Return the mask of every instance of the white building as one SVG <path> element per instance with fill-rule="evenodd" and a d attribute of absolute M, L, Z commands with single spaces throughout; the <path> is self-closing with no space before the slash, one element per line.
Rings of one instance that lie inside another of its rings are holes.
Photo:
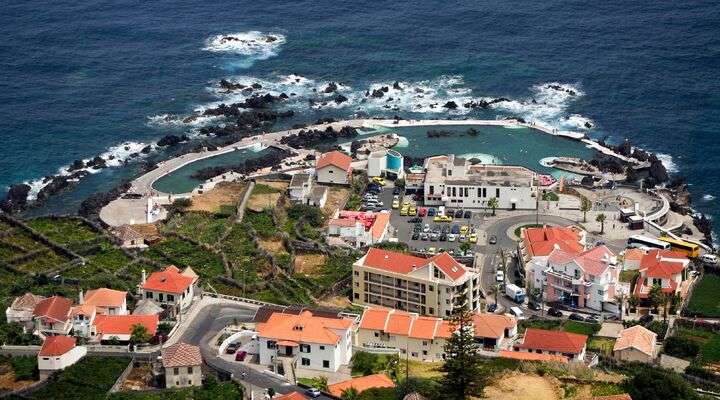
<path fill-rule="evenodd" d="M 167 388 L 198 386 L 202 386 L 202 373 L 201 369 L 202 363 L 202 357 L 199 347 L 182 342 L 166 347 L 161 350 L 161 362 L 165 372 L 165 382 Z"/>
<path fill-rule="evenodd" d="M 35 323 L 35 329 L 42 335 L 67 335 L 72 328 L 72 319 L 70 315 L 72 303 L 72 301 L 61 296 L 52 296 L 41 301 L 37 304 L 33 312 L 33 319 Z"/>
<path fill-rule="evenodd" d="M 312 175 L 307 173 L 299 173 L 292 176 L 288 189 L 289 196 L 291 201 L 295 203 L 299 203 L 304 204 L 309 196 L 313 185 Z"/>
<path fill-rule="evenodd" d="M 404 178 L 404 158 L 400 153 L 394 150 L 383 149 L 369 153 L 367 171 L 369 177 L 380 176 L 388 176 L 394 178 Z"/>
<path fill-rule="evenodd" d="M 338 371 L 341 365 L 349 364 L 352 354 L 352 339 L 353 321 L 343 318 L 333 318 L 316 316 L 310 311 L 304 311 L 297 315 L 274 312 L 267 321 L 257 325 L 257 334 L 259 342 L 260 364 L 270 367 L 274 371 L 279 372 L 281 366 L 285 372 L 289 366 L 296 369 L 305 369 L 334 372 Z"/>
<path fill-rule="evenodd" d="M 23 323 L 31 321 L 33 318 L 33 312 L 38 304 L 46 298 L 28 292 L 21 296 L 15 298 L 11 304 L 6 310 L 6 319 L 8 323 L 13 322 Z"/>
<path fill-rule="evenodd" d="M 47 376 L 55 371 L 64 369 L 74 364 L 87 354 L 87 348 L 82 346 L 76 346 L 76 339 L 69 336 L 60 335 L 56 336 L 50 336 L 46 338 L 38 354 L 38 367 L 41 377 Z"/>
<path fill-rule="evenodd" d="M 189 307 L 192 302 L 194 295 L 194 287 L 198 277 L 190 267 L 185 268 L 182 272 L 176 267 L 171 265 L 166 267 L 163 271 L 154 272 L 147 277 L 144 269 L 142 272 L 142 280 L 139 286 L 139 293 L 142 298 L 152 300 L 162 307 L 168 309 L 171 315 L 175 316 Z"/>
<path fill-rule="evenodd" d="M 390 221 L 390 213 L 386 211 L 382 211 L 378 213 L 370 212 L 340 211 L 336 218 L 331 219 L 328 224 L 328 235 L 338 237 L 347 243 L 355 247 L 362 247 L 382 242 L 387 240 L 389 235 Z"/>
<path fill-rule="evenodd" d="M 492 198 L 498 199 L 498 209 L 535 209 L 537 205 L 537 185 L 538 177 L 536 173 L 525 167 L 481 164 L 472 165 L 466 160 L 451 154 L 426 158 L 424 166 L 425 173 L 424 192 L 424 200 L 426 205 L 445 206 L 455 208 L 488 208 L 488 201 Z"/>
<path fill-rule="evenodd" d="M 316 162 L 316 175 L 318 183 L 339 184 L 346 185 L 351 183 L 352 168 L 351 165 L 352 161 L 351 157 L 339 151 L 332 151 L 321 155 L 320 155 Z"/>

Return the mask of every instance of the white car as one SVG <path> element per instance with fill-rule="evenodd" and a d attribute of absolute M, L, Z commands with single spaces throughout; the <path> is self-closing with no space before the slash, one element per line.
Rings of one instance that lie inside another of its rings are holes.
<path fill-rule="evenodd" d="M 717 256 L 713 254 L 703 254 L 700 258 L 701 261 L 706 264 L 712 264 L 710 265 L 717 264 Z"/>
<path fill-rule="evenodd" d="M 453 242 L 457 239 L 457 235 L 452 233 L 448 233 L 450 234 L 447 234 L 447 241 L 449 242 Z"/>
<path fill-rule="evenodd" d="M 430 227 L 429 224 L 425 224 L 423 229 L 423 233 L 424 232 L 426 233 L 430 231 Z"/>
<path fill-rule="evenodd" d="M 500 283 L 504 282 L 505 278 L 504 276 L 504 272 L 501 270 L 500 270 L 496 272 L 496 280 L 499 284 Z"/>

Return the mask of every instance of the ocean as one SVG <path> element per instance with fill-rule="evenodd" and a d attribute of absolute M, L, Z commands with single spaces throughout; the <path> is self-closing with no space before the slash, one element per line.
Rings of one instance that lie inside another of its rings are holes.
<path fill-rule="evenodd" d="M 245 96 L 218 92 L 219 79 L 261 84 L 264 91 L 294 93 L 282 107 L 294 110 L 297 115 L 277 127 L 324 117 L 391 116 L 414 118 L 498 118 L 515 115 L 561 129 L 587 131 L 591 137 L 617 142 L 627 138 L 638 146 L 660 153 L 670 171 L 688 178 L 696 210 L 720 217 L 719 191 L 720 177 L 720 3 L 709 1 L 681 2 L 520 2 L 376 1 L 371 3 L 330 1 L 300 2 L 255 1 L 177 2 L 162 0 L 150 2 L 109 1 L 69 2 L 24 1 L 5 4 L 0 15 L 0 86 L 0 113 L 3 145 L 0 150 L 0 187 L 27 181 L 39 190 L 39 178 L 57 173 L 75 160 L 102 156 L 113 166 L 82 180 L 75 189 L 55 198 L 33 213 L 72 212 L 83 198 L 138 172 L 138 162 L 124 160 L 132 153 L 170 133 L 196 134 L 198 127 L 213 121 L 201 120 L 191 125 L 181 123 L 182 117 L 215 104 L 240 100 Z M 442 107 L 447 101 L 465 102 L 502 97 L 508 99 L 485 110 L 449 109 Z M 321 90 L 333 81 L 348 101 L 338 104 Z M 382 99 L 366 99 L 365 93 L 389 85 L 389 91 Z M 467 153 L 492 154 L 492 147 L 466 150 Z M 243 41 L 221 41 L 222 35 L 232 35 Z M 396 80 L 403 90 L 391 88 Z"/>

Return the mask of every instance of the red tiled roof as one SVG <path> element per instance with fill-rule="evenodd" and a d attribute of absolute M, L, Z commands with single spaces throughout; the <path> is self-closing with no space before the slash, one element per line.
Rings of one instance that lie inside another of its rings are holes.
<path fill-rule="evenodd" d="M 357 222 L 357 220 L 349 218 L 339 218 L 335 219 L 331 219 L 329 222 L 329 225 L 335 226 L 348 227 L 355 226 Z"/>
<path fill-rule="evenodd" d="M 155 315 L 97 315 L 95 318 L 94 323 L 97 333 L 109 337 L 113 335 L 126 335 L 132 333 L 132 327 L 137 324 L 142 324 L 151 335 L 155 335 L 159 321 L 159 317 L 156 313 Z"/>
<path fill-rule="evenodd" d="M 106 288 L 100 288 L 93 290 L 89 290 L 85 296 L 83 304 L 104 307 L 120 307 L 125 303 L 127 292 L 123 291 L 114 290 Z"/>
<path fill-rule="evenodd" d="M 385 328 L 388 315 L 393 311 L 389 309 L 377 308 L 371 308 L 365 310 L 362 316 L 359 326 L 362 329 L 378 330 L 382 330 Z"/>
<path fill-rule="evenodd" d="M 369 267 L 385 270 L 401 274 L 408 274 L 416 269 L 424 267 L 432 262 L 451 280 L 456 280 L 464 275 L 466 271 L 464 267 L 445 252 L 439 254 L 429 259 L 414 256 L 402 253 L 389 251 L 375 248 L 370 248 L 365 257 L 363 265 Z"/>
<path fill-rule="evenodd" d="M 474 328 L 474 335 L 477 337 L 496 338 L 500 338 L 504 336 L 505 330 L 516 326 L 517 322 L 514 318 L 509 316 L 486 313 L 476 314 L 473 316 Z"/>
<path fill-rule="evenodd" d="M 533 228 L 525 228 L 523 231 L 523 239 L 526 248 L 531 257 L 538 256 L 548 256 L 554 249 L 558 248 L 569 253 L 579 253 L 583 251 L 583 246 L 580 242 L 581 236 L 579 232 L 572 228 L 568 228 L 548 226 Z"/>
<path fill-rule="evenodd" d="M 371 235 L 374 240 L 378 240 L 385 232 L 390 220 L 390 213 L 382 212 L 377 214 L 373 224 L 371 228 Z"/>
<path fill-rule="evenodd" d="M 391 313 L 387 321 L 387 324 L 384 331 L 391 334 L 406 336 L 409 334 L 412 321 L 411 315 L 404 312 L 396 311 L 396 312 Z"/>
<path fill-rule="evenodd" d="M 392 388 L 396 386 L 394 382 L 384 374 L 373 374 L 375 375 L 370 375 L 354 378 L 334 384 L 328 385 L 328 392 L 334 396 L 338 397 L 342 397 L 342 392 L 352 387 L 359 393 L 372 388 Z"/>
<path fill-rule="evenodd" d="M 61 335 L 55 336 L 48 336 L 44 341 L 39 353 L 39 356 L 60 356 L 66 353 L 74 348 L 76 344 L 76 340 L 74 337 Z"/>
<path fill-rule="evenodd" d="M 287 394 L 274 397 L 274 400 L 306 400 L 307 398 L 302 394 L 296 391 L 294 391 Z"/>
<path fill-rule="evenodd" d="M 536 349 L 566 353 L 577 354 L 581 353 L 586 344 L 588 337 L 584 335 L 560 331 L 554 331 L 531 328 L 527 328 L 523 341 L 518 347 L 529 349 Z"/>
<path fill-rule="evenodd" d="M 685 255 L 681 253 L 662 250 L 651 250 L 641 259 L 640 266 L 640 270 L 646 270 L 645 276 L 653 278 L 663 278 L 670 279 L 674 275 L 683 272 L 689 261 Z"/>
<path fill-rule="evenodd" d="M 67 321 L 72 303 L 72 301 L 61 296 L 53 296 L 39 302 L 34 309 L 33 314 L 36 317 L 41 317 L 51 319 L 58 321 Z"/>
<path fill-rule="evenodd" d="M 514 351 L 504 350 L 500 350 L 498 353 L 500 357 L 528 361 L 556 362 L 563 363 L 568 363 L 567 357 L 560 355 L 543 354 L 527 352 Z"/>
<path fill-rule="evenodd" d="M 349 319 L 320 317 L 314 315 L 309 311 L 304 311 L 298 315 L 290 314 L 284 314 L 277 312 L 273 313 L 267 321 L 257 325 L 258 336 L 281 341 L 283 340 L 301 343 L 315 343 L 335 345 L 340 341 L 341 337 L 333 331 L 350 329 L 352 323 Z"/>
<path fill-rule="evenodd" d="M 636 281 L 636 284 L 634 290 L 634 295 L 639 298 L 648 298 L 652 285 L 645 285 L 645 279 L 643 276 L 639 276 Z M 661 288 L 662 292 L 669 294 L 674 294 L 677 290 L 678 286 L 677 282 L 671 279 L 669 280 L 670 286 Z"/>
<path fill-rule="evenodd" d="M 185 343 L 180 342 L 162 349 L 161 350 L 162 363 L 163 367 L 168 368 L 187 366 L 202 365 L 202 358 L 199 347 Z"/>
<path fill-rule="evenodd" d="M 28 292 L 21 296 L 15 298 L 11 305 L 10 309 L 17 311 L 28 311 L 32 312 L 35 308 L 44 298 L 44 297 L 37 295 Z"/>
<path fill-rule="evenodd" d="M 345 171 L 349 171 L 352 160 L 352 158 L 344 153 L 337 151 L 333 151 L 320 155 L 316 163 L 316 169 L 320 169 L 325 167 L 331 165 L 335 166 Z"/>
<path fill-rule="evenodd" d="M 408 337 L 419 339 L 424 339 L 429 340 L 434 339 L 436 330 L 440 322 L 438 318 L 428 317 L 418 317 L 412 324 L 410 332 Z"/>
<path fill-rule="evenodd" d="M 146 282 L 141 285 L 142 289 L 177 294 L 182 294 L 188 287 L 192 285 L 193 281 L 191 277 L 181 274 L 178 268 L 174 266 L 168 266 L 162 271 L 154 272 L 148 276 Z"/>

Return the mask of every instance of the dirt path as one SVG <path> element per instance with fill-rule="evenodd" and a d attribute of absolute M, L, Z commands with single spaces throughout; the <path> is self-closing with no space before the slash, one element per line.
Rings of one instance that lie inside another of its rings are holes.
<path fill-rule="evenodd" d="M 555 400 L 561 398 L 560 389 L 557 382 L 553 382 L 552 378 L 513 372 L 498 378 L 494 385 L 486 387 L 484 391 L 484 398 L 494 400 Z"/>

